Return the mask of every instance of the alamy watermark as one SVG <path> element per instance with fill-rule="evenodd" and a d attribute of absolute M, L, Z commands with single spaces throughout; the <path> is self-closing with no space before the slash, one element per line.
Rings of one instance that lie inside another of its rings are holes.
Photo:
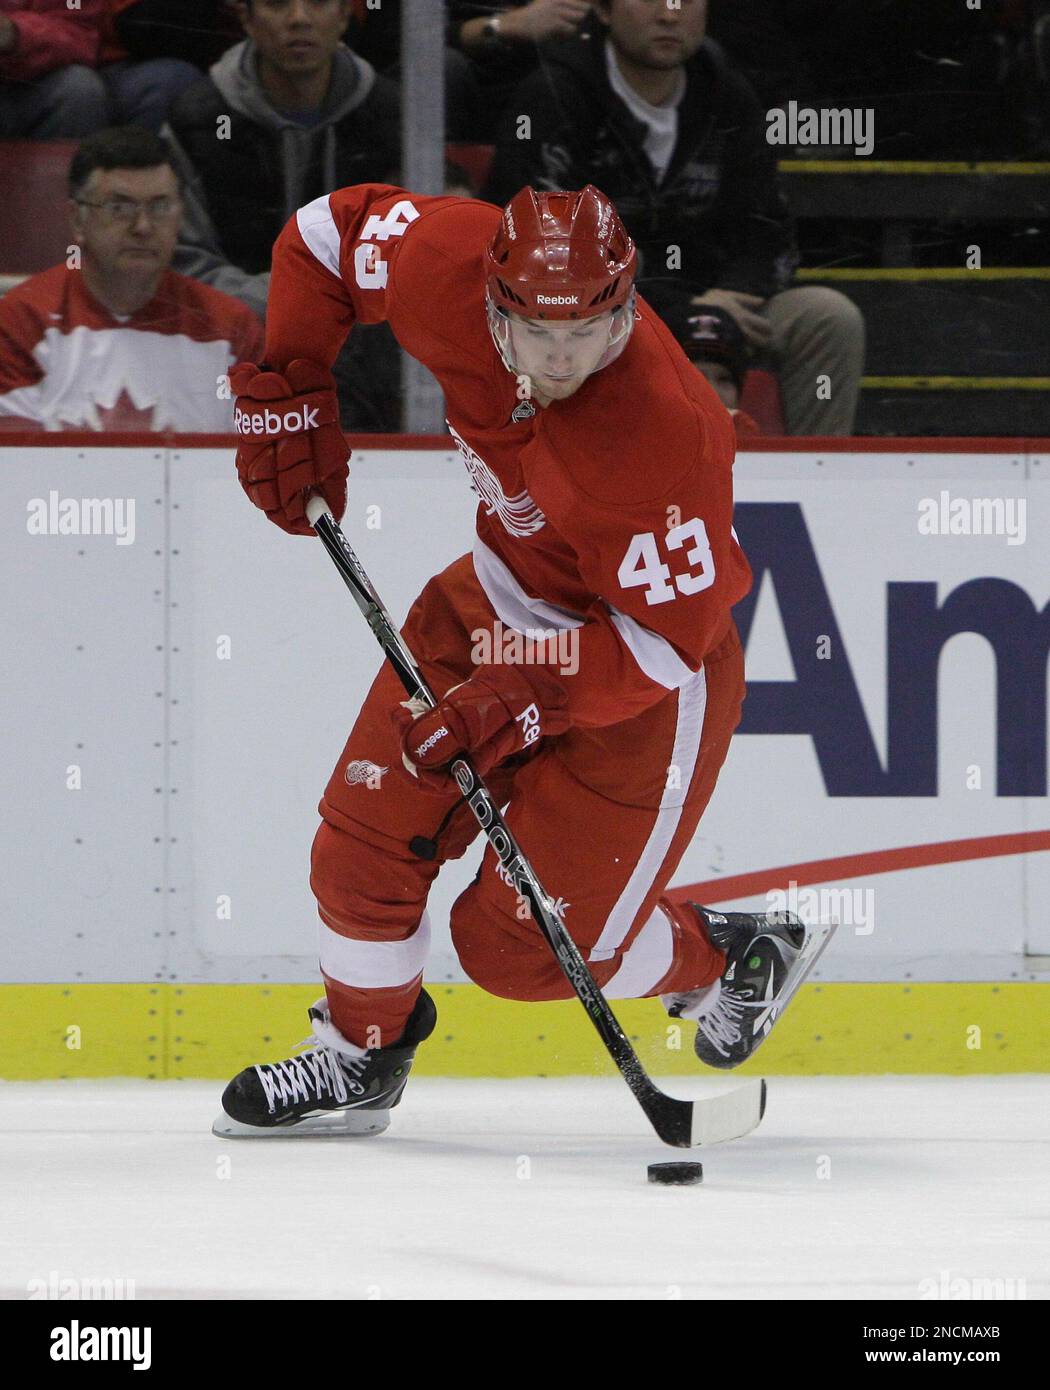
<path fill-rule="evenodd" d="M 75 1318 L 68 1327 L 60 1326 L 52 1328 L 51 1337 L 50 1359 L 54 1361 L 130 1361 L 135 1371 L 151 1369 L 151 1327 L 108 1326 L 100 1327 L 84 1325 Z"/>
<path fill-rule="evenodd" d="M 27 1283 L 27 1293 L 29 1300 L 93 1300 L 108 1301 L 134 1300 L 136 1296 L 134 1279 L 86 1276 L 82 1277 L 63 1276 L 58 1271 L 50 1270 L 46 1278 L 41 1277 L 30 1279 Z"/>
<path fill-rule="evenodd" d="M 873 889 L 851 889 L 826 886 L 800 888 L 795 880 L 790 880 L 786 891 L 778 889 L 766 893 L 768 911 L 792 912 L 805 924 L 811 926 L 835 925 L 841 927 L 852 926 L 855 935 L 865 936 L 873 934 L 875 913 L 875 893 Z"/>
<path fill-rule="evenodd" d="M 115 537 L 117 546 L 134 544 L 136 503 L 134 498 L 61 498 L 57 490 L 51 489 L 46 498 L 31 498 L 27 504 L 27 530 L 30 535 L 102 535 Z"/>
<path fill-rule="evenodd" d="M 827 147 L 841 146 L 852 147 L 857 156 L 869 156 L 874 150 L 875 108 L 813 108 L 801 106 L 793 99 L 784 106 L 768 110 L 766 114 L 767 125 L 766 138 L 768 144 L 792 147 L 820 146 Z"/>
<path fill-rule="evenodd" d="M 940 1270 L 938 1278 L 928 1277 L 918 1281 L 918 1298 L 925 1300 L 959 1300 L 982 1301 L 1027 1300 L 1026 1278 L 998 1278 L 952 1276 L 949 1270 Z"/>
<path fill-rule="evenodd" d="M 1027 506 L 1026 499 L 1013 497 L 953 497 L 947 489 L 941 489 L 937 497 L 922 498 L 918 503 L 918 532 L 923 535 L 956 535 L 1005 536 L 1008 546 L 1024 544 L 1026 539 Z"/>
<path fill-rule="evenodd" d="M 543 665 L 556 666 L 561 675 L 575 675 L 579 668 L 579 628 L 555 629 L 529 628 L 522 631 L 506 626 L 498 619 L 491 628 L 476 628 L 471 633 L 471 658 L 475 665 Z"/>

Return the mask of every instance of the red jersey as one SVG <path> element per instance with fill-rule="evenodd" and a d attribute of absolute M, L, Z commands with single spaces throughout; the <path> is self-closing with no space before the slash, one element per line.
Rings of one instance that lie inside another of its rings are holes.
<path fill-rule="evenodd" d="M 477 200 L 448 196 L 418 196 L 388 185 L 364 184 L 340 190 L 302 207 L 275 243 L 267 315 L 266 360 L 280 371 L 299 356 L 330 366 L 353 323 L 387 321 L 401 346 L 430 370 L 444 389 L 447 423 L 480 499 L 473 557 L 477 579 L 500 620 L 516 631 L 578 628 L 578 671 L 562 678 L 573 723 L 597 727 L 629 719 L 690 680 L 731 628 L 730 608 L 750 589 L 750 570 L 732 529 L 734 432 L 730 416 L 668 330 L 642 300 L 630 342 L 617 360 L 589 377 L 574 395 L 544 408 L 518 397 L 518 382 L 501 361 L 486 325 L 484 253 L 498 226 L 502 210 Z"/>

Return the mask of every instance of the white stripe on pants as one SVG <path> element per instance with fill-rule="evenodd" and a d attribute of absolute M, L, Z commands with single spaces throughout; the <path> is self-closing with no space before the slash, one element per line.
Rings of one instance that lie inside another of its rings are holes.
<path fill-rule="evenodd" d="M 589 956 L 592 961 L 609 959 L 614 955 L 627 935 L 663 863 L 681 818 L 681 811 L 693 779 L 701 741 L 706 707 L 706 675 L 702 670 L 679 689 L 676 732 L 668 769 L 677 768 L 679 787 L 667 786 L 671 779 L 665 776 L 665 788 L 645 847 L 628 881 L 608 917 L 602 931 Z"/>
<path fill-rule="evenodd" d="M 320 967 L 328 978 L 354 988 L 388 988 L 408 984 L 418 977 L 424 969 L 430 945 L 430 920 L 425 910 L 418 927 L 412 935 L 402 940 L 383 941 L 354 939 L 333 930 L 322 921 L 320 925 Z"/>

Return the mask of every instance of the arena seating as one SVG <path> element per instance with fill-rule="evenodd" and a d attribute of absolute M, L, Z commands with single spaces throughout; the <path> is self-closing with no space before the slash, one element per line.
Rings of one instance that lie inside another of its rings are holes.
<path fill-rule="evenodd" d="M 834 265 L 800 270 L 800 281 L 830 284 L 850 296 L 865 313 L 868 353 L 857 427 L 860 434 L 992 434 L 1050 435 L 1050 359 L 1047 324 L 1050 314 L 1050 267 L 1036 264 L 1003 264 L 996 251 L 1010 245 L 1015 260 L 1030 261 L 1045 235 L 1050 201 L 1050 164 L 784 160 L 781 165 L 785 188 L 805 246 L 807 222 L 856 231 L 859 243 L 865 231 L 879 265 Z M 976 246 L 981 264 L 968 267 Z M 921 264 L 935 257 L 949 264 Z"/>
<path fill-rule="evenodd" d="M 67 215 L 67 172 L 76 142 L 0 141 L 0 186 L 6 193 L 0 201 L 0 275 L 22 276 L 42 270 L 64 259 L 71 241 Z"/>
<path fill-rule="evenodd" d="M 784 185 L 805 245 L 807 226 L 864 229 L 872 265 L 854 264 L 856 255 L 809 255 L 798 279 L 831 285 L 852 297 L 866 316 L 868 356 L 857 429 L 859 434 L 989 434 L 1050 436 L 1050 357 L 1046 324 L 1050 321 L 1050 265 L 993 263 L 997 257 L 982 252 L 980 267 L 968 268 L 961 253 L 952 264 L 924 265 L 931 244 L 944 241 L 929 229 L 954 228 L 960 245 L 968 239 L 981 246 L 986 229 L 1014 231 L 1019 239 L 1041 227 L 1044 238 L 1050 209 L 1050 163 L 953 163 L 788 159 L 781 162 Z M 66 173 L 74 145 L 67 142 L 0 141 L 0 185 L 11 194 L 0 203 L 0 290 L 65 258 L 70 238 L 66 216 Z M 768 433 L 783 427 L 778 393 L 772 376 L 752 372 L 741 403 Z M 490 144 L 448 144 L 446 154 L 481 188 L 494 153 Z"/>

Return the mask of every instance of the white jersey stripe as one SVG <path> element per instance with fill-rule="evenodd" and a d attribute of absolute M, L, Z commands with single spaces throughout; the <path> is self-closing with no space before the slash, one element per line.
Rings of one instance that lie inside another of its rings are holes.
<path fill-rule="evenodd" d="M 668 973 L 673 963 L 674 951 L 674 932 L 671 924 L 662 908 L 657 906 L 649 920 L 624 954 L 619 968 L 607 983 L 603 991 L 608 998 L 641 998 L 658 985 Z"/>
<path fill-rule="evenodd" d="M 476 576 L 490 604 L 506 627 L 524 633 L 541 628 L 563 630 L 584 626 L 585 619 L 569 611 L 528 595 L 506 564 L 476 535 L 473 550 L 473 559 Z"/>
<path fill-rule="evenodd" d="M 297 225 L 304 242 L 313 255 L 335 276 L 341 279 L 339 258 L 340 246 L 340 235 L 331 210 L 330 195 L 323 195 L 300 208 L 296 214 Z"/>
<path fill-rule="evenodd" d="M 360 940 L 348 937 L 332 929 L 322 920 L 320 927 L 319 964 L 326 977 L 346 985 L 358 988 L 375 988 L 394 987 L 410 983 L 423 971 L 429 950 L 430 938 L 430 920 L 425 911 L 418 927 L 408 939 L 388 941 Z"/>
<path fill-rule="evenodd" d="M 668 769 L 676 769 L 677 777 L 665 777 L 665 789 L 649 836 L 640 858 L 605 923 L 602 932 L 589 955 L 590 960 L 609 959 L 620 947 L 631 927 L 663 863 L 680 820 L 682 808 L 694 775 L 702 736 L 706 702 L 706 675 L 703 669 L 679 689 L 676 732 Z"/>
<path fill-rule="evenodd" d="M 525 633 L 530 630 L 579 628 L 586 621 L 580 615 L 528 595 L 507 565 L 476 535 L 473 548 L 474 567 L 479 582 L 495 612 L 506 627 Z M 612 624 L 641 669 L 651 680 L 670 689 L 678 689 L 696 680 L 697 673 L 692 671 L 666 639 L 646 628 L 632 618 L 606 603 Z"/>
<path fill-rule="evenodd" d="M 680 688 L 695 680 L 696 675 L 666 639 L 646 628 L 631 617 L 608 605 L 611 621 L 641 670 L 653 681 L 670 689 Z"/>

